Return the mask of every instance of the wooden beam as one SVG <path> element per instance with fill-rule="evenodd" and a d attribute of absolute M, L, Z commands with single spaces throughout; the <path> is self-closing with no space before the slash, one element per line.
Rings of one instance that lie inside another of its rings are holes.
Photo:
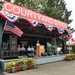
<path fill-rule="evenodd" d="M 24 34 L 22 35 L 29 36 L 37 37 L 48 38 L 54 38 L 52 37 L 40 35 L 36 35 L 38 34 L 34 35 L 36 34 Z"/>

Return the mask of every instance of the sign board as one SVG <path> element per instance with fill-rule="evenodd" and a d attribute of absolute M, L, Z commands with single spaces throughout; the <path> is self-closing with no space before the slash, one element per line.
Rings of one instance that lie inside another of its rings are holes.
<path fill-rule="evenodd" d="M 56 27 L 59 27 L 67 29 L 67 23 L 65 23 L 50 17 L 44 15 L 30 10 L 16 5 L 6 1 L 4 3 L 3 10 L 4 12 L 8 12 L 14 14 L 15 14 L 22 17 L 28 18 L 39 21 L 43 23 L 47 23 L 48 25 L 52 25 Z"/>

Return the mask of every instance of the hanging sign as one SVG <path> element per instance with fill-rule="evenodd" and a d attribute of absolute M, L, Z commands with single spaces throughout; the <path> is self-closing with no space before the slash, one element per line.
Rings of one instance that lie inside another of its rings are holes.
<path fill-rule="evenodd" d="M 9 12 L 13 14 L 15 14 L 19 16 L 31 19 L 36 20 L 41 22 L 46 23 L 50 25 L 52 25 L 56 27 L 59 27 L 67 29 L 67 24 L 58 20 L 52 18 L 41 14 L 39 13 L 37 13 L 28 9 L 21 7 L 6 1 L 4 1 L 3 11 L 5 12 Z"/>

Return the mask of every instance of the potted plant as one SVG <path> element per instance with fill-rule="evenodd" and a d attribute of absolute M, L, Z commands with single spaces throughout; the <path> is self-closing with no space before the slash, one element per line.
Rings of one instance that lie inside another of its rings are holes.
<path fill-rule="evenodd" d="M 27 64 L 27 69 L 34 68 L 36 68 L 36 64 L 34 59 L 33 58 L 29 58 L 26 60 L 28 60 L 26 64 Z"/>
<path fill-rule="evenodd" d="M 14 61 L 16 62 L 12 61 L 8 63 L 7 63 L 6 67 L 6 71 L 9 72 L 14 72 L 24 70 L 26 70 L 26 64 L 22 61 L 24 60 L 17 60 L 19 61 Z"/>
<path fill-rule="evenodd" d="M 36 64 L 34 59 L 33 58 L 29 58 L 25 60 L 12 61 L 6 64 L 6 71 L 9 72 L 14 72 L 23 70 L 23 71 L 27 69 L 34 68 L 36 67 Z"/>
<path fill-rule="evenodd" d="M 65 60 L 70 61 L 70 60 L 74 60 L 75 58 L 75 54 L 69 53 L 71 54 L 67 54 L 65 58 Z"/>
<path fill-rule="evenodd" d="M 26 70 L 26 62 L 25 64 L 24 60 L 18 60 L 17 62 L 16 60 L 16 65 L 19 66 L 21 66 L 21 70 Z"/>
<path fill-rule="evenodd" d="M 7 62 L 6 69 L 7 72 L 12 72 L 13 67 L 17 66 L 16 65 L 16 63 L 12 61 L 8 63 Z"/>

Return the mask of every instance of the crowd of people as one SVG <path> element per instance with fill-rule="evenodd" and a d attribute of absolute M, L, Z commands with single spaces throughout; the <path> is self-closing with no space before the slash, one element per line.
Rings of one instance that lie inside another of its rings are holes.
<path fill-rule="evenodd" d="M 19 44 L 17 48 L 18 52 L 18 55 L 21 56 L 28 55 L 28 53 L 34 53 L 34 49 L 35 50 L 33 46 L 28 46 L 28 48 L 25 48 L 24 44 L 23 46 L 22 44 L 22 48 Z"/>

